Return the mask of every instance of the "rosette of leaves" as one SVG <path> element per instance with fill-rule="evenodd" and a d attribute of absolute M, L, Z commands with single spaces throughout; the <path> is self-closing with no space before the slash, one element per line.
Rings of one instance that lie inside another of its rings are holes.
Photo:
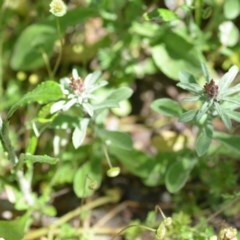
<path fill-rule="evenodd" d="M 164 105 L 162 99 L 157 100 L 152 104 L 152 108 L 162 113 L 168 113 L 168 115 L 178 117 L 181 122 L 191 122 L 199 127 L 199 129 L 196 141 L 196 151 L 199 157 L 200 156 L 204 155 L 208 150 L 212 140 L 214 131 L 213 124 L 213 120 L 216 118 L 220 118 L 228 130 L 232 128 L 232 120 L 240 122 L 240 114 L 237 110 L 240 105 L 240 83 L 234 85 L 232 84 L 237 75 L 239 70 L 237 66 L 232 66 L 227 73 L 226 73 L 218 80 L 213 80 L 210 76 L 204 64 L 202 67 L 204 75 L 206 81 L 204 85 L 200 85 L 197 81 L 194 76 L 186 72 L 181 72 L 179 76 L 179 82 L 177 86 L 189 92 L 194 95 L 183 99 L 183 102 L 200 102 L 200 108 L 187 110 L 183 109 L 181 105 L 177 102 L 172 100 L 170 105 L 166 103 L 166 98 Z M 198 107 L 198 104 L 194 105 Z"/>

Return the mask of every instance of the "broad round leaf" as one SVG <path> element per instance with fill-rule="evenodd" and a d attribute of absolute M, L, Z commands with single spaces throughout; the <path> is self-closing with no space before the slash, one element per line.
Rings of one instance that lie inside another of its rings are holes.
<path fill-rule="evenodd" d="M 153 47 L 152 50 L 152 56 L 157 66 L 164 74 L 172 79 L 177 80 L 180 72 L 185 69 L 189 72 L 195 74 L 193 75 L 200 73 L 201 67 L 199 61 L 199 54 L 198 50 L 193 47 L 195 46 L 184 39 L 184 38 L 177 34 L 171 31 L 167 31 L 161 40 L 162 43 Z"/>
<path fill-rule="evenodd" d="M 167 188 L 169 192 L 174 193 L 178 192 L 185 184 L 187 181 L 188 180 L 191 168 L 190 169 L 185 166 L 183 162 L 184 161 L 176 161 L 171 164 L 166 173 L 165 182 Z"/>
<path fill-rule="evenodd" d="M 113 146 L 127 150 L 133 149 L 132 148 L 132 144 L 133 146 L 132 140 L 129 134 L 122 132 L 114 131 L 110 131 L 102 129 L 98 129 L 97 132 L 98 136 L 100 137 L 103 142 L 112 147 Z"/>
<path fill-rule="evenodd" d="M 81 166 L 76 173 L 74 177 L 73 185 L 74 191 L 79 198 L 88 197 L 92 195 L 98 186 L 100 186 L 101 182 L 102 175 L 101 168 L 101 162 L 98 161 L 98 159 L 92 159 Z M 91 186 L 95 186 L 94 188 Z"/>
<path fill-rule="evenodd" d="M 35 24 L 30 26 L 24 30 L 17 41 L 13 51 L 13 54 L 11 60 L 11 67 L 15 70 L 32 70 L 44 65 L 42 54 L 47 54 L 49 58 L 53 52 L 54 41 L 55 42 L 57 38 L 56 30 L 54 27 L 46 25 Z"/>

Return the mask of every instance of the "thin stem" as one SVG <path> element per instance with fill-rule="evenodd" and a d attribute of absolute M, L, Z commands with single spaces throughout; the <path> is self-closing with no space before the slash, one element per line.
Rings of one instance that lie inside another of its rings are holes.
<path fill-rule="evenodd" d="M 104 154 L 106 158 L 108 164 L 111 169 L 113 167 L 110 159 L 108 153 L 107 149 L 105 144 L 104 143 L 103 148 Z"/>
<path fill-rule="evenodd" d="M 238 197 L 237 197 L 225 205 L 216 212 L 210 216 L 207 220 L 207 222 L 209 222 L 218 215 L 229 208 L 231 206 L 237 203 L 240 199 L 239 195 Z"/>
<path fill-rule="evenodd" d="M 8 157 L 9 159 L 14 165 L 18 163 L 19 161 L 19 160 L 15 152 L 9 137 L 8 124 L 4 119 L 3 121 L 0 115 L 1 126 L 0 127 L 0 140 L 3 146 L 4 150 L 8 153 Z"/>
<path fill-rule="evenodd" d="M 48 56 L 45 52 L 41 52 L 42 56 L 43 59 L 47 70 L 48 74 L 50 78 L 53 78 L 53 74 L 54 75 L 51 69 L 50 62 Z"/>
<path fill-rule="evenodd" d="M 3 87 L 3 59 L 2 61 L 3 57 L 3 40 L 1 37 L 0 42 L 0 99 L 1 97 L 2 99 Z M 0 102 L 2 102 L 1 99 L 0 100 Z"/>
<path fill-rule="evenodd" d="M 144 229 L 152 232 L 156 232 L 156 229 L 153 229 L 153 228 L 142 225 L 138 224 L 140 225 L 138 225 L 132 224 L 134 225 L 130 225 L 124 228 L 119 232 L 118 233 L 113 239 L 112 237 L 112 240 L 116 239 L 118 237 L 124 233 L 122 232 L 124 232 L 128 229 L 134 227 L 136 227 Z"/>
<path fill-rule="evenodd" d="M 12 144 L 9 137 L 8 123 L 5 121 L 0 117 L 0 140 L 3 146 L 4 150 L 8 153 L 8 157 L 14 166 L 17 166 L 15 171 L 21 192 L 22 192 L 26 201 L 29 206 L 33 206 L 34 202 L 34 200 L 31 194 L 31 181 L 28 180 L 24 175 L 23 168 L 18 166 L 22 166 L 22 162 L 19 159 L 15 152 Z"/>
<path fill-rule="evenodd" d="M 62 57 L 63 42 L 62 39 L 61 34 L 61 30 L 60 25 L 59 18 L 56 18 L 56 22 L 57 32 L 59 40 L 60 45 L 59 46 L 59 54 L 54 67 L 53 71 L 53 75 L 54 77 L 56 73 L 60 64 Z"/>
<path fill-rule="evenodd" d="M 202 7 L 203 3 L 202 0 L 197 0 L 195 6 L 195 21 L 198 27 L 200 28 L 202 16 Z"/>
<path fill-rule="evenodd" d="M 4 17 L 4 4 L 3 2 L 0 10 L 0 36 L 1 34 L 0 43 L 0 102 L 2 102 L 1 100 L 3 92 L 3 73 L 4 69 L 3 68 L 3 41 L 4 39 L 2 29 L 2 25 L 3 21 L 2 20 Z M 1 111 L 1 107 L 0 109 Z"/>

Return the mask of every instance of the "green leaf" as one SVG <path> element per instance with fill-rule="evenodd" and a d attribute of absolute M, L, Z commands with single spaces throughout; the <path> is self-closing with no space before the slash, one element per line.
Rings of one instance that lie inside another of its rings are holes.
<path fill-rule="evenodd" d="M 154 187 L 152 186 L 157 186 L 163 183 L 163 177 L 165 173 L 166 172 L 162 173 L 165 169 L 165 165 L 164 167 L 163 164 L 158 162 L 158 163 L 153 164 L 152 168 L 153 169 L 149 168 L 149 172 L 148 176 L 144 179 L 144 184 L 147 186 Z"/>
<path fill-rule="evenodd" d="M 12 240 L 23 239 L 25 231 L 29 218 L 29 214 L 28 213 L 14 220 L 0 220 L 0 237 L 1 237 L 7 240 Z"/>
<path fill-rule="evenodd" d="M 77 125 L 79 124 L 79 118 L 74 117 L 74 116 L 64 114 L 60 114 L 56 116 L 51 123 L 51 125 L 47 127 L 58 129 L 68 129 L 73 128 Z"/>
<path fill-rule="evenodd" d="M 153 157 L 149 156 L 145 153 L 132 149 L 127 150 L 116 145 L 114 146 L 109 148 L 109 152 L 121 162 L 129 172 L 135 175 L 144 179 L 144 180 L 148 178 L 150 173 L 155 165 L 156 165 L 156 161 L 154 161 Z"/>
<path fill-rule="evenodd" d="M 62 32 L 63 33 L 65 32 L 67 28 L 81 23 L 85 21 L 89 18 L 98 16 L 100 15 L 99 10 L 93 8 L 85 7 L 79 7 L 78 8 L 74 8 L 74 9 L 69 11 L 63 16 L 57 19 L 59 21 Z M 49 17 L 39 22 L 39 24 L 44 25 L 50 26 L 56 29 L 56 17 L 52 15 L 49 16 Z"/>
<path fill-rule="evenodd" d="M 91 89 L 91 87 L 93 87 L 99 79 L 99 78 L 101 74 L 101 72 L 100 71 L 96 71 L 96 72 L 89 74 L 88 74 L 84 80 L 84 84 L 87 89 Z"/>
<path fill-rule="evenodd" d="M 91 160 L 85 163 L 79 168 L 74 177 L 73 184 L 73 188 L 75 193 L 78 197 L 83 198 L 91 196 L 98 187 L 100 186 L 102 177 L 101 164 L 101 162 L 97 159 L 91 159 Z"/>
<path fill-rule="evenodd" d="M 225 112 L 225 109 L 221 107 L 221 106 L 218 102 L 214 101 L 214 105 L 216 109 L 216 110 L 220 117 L 227 129 L 231 129 L 232 125 L 231 121 L 229 117 Z"/>
<path fill-rule="evenodd" d="M 199 110 L 191 110 L 184 112 L 180 117 L 179 121 L 183 122 L 187 122 L 192 121 L 195 117 L 198 111 Z"/>
<path fill-rule="evenodd" d="M 13 54 L 11 58 L 11 67 L 15 70 L 32 70 L 44 65 L 44 61 L 41 53 L 47 54 L 50 59 L 53 52 L 54 47 L 54 43 L 57 39 L 56 28 L 46 25 L 39 24 L 35 24 L 31 25 L 25 29 L 17 40 L 13 50 Z"/>
<path fill-rule="evenodd" d="M 224 111 L 228 116 L 230 118 L 238 122 L 240 122 L 240 112 L 229 110 L 231 109 L 225 109 Z"/>
<path fill-rule="evenodd" d="M 209 83 L 211 79 L 209 73 L 208 69 L 206 65 L 206 63 L 202 62 L 201 65 L 202 71 L 207 83 Z"/>
<path fill-rule="evenodd" d="M 83 108 L 86 113 L 88 113 L 91 118 L 93 117 L 94 113 L 94 106 L 91 104 L 87 102 L 83 102 L 82 105 Z"/>
<path fill-rule="evenodd" d="M 185 90 L 188 90 L 189 91 L 197 94 L 203 91 L 202 87 L 200 85 L 192 83 L 179 82 L 177 85 L 179 87 Z"/>
<path fill-rule="evenodd" d="M 100 13 L 98 9 L 91 8 L 81 6 L 83 7 L 78 7 L 72 10 L 67 12 L 68 13 L 63 16 L 64 17 L 58 18 L 60 23 L 61 28 L 65 30 L 69 27 L 82 23 L 88 19 L 88 18 L 95 17 L 100 15 Z M 51 17 L 51 19 L 46 21 L 46 24 L 51 24 L 52 26 L 56 26 L 56 21 L 55 17 Z"/>
<path fill-rule="evenodd" d="M 58 161 L 58 159 L 54 157 L 51 157 L 47 155 L 37 155 L 25 154 L 21 154 L 20 156 L 21 160 L 26 161 L 32 163 L 30 164 L 38 162 L 41 163 L 56 164 Z"/>
<path fill-rule="evenodd" d="M 179 18 L 175 13 L 167 9 L 163 8 L 159 8 L 147 13 L 146 12 L 143 16 L 145 20 L 150 21 L 160 20 L 162 22 L 169 22 L 174 20 L 178 20 Z"/>
<path fill-rule="evenodd" d="M 204 155 L 208 150 L 210 146 L 212 140 L 213 130 L 211 125 L 207 125 L 203 127 L 203 128 L 198 131 L 200 131 L 196 140 L 196 151 L 198 156 L 200 157 Z"/>
<path fill-rule="evenodd" d="M 177 102 L 171 99 L 165 98 L 161 98 L 163 99 L 154 100 L 156 101 L 152 102 L 151 107 L 153 110 L 159 113 L 161 113 L 167 116 L 178 117 L 181 115 L 183 110 L 182 109 L 181 105 Z"/>
<path fill-rule="evenodd" d="M 106 98 L 106 101 L 111 100 L 115 102 L 119 102 L 123 100 L 127 99 L 131 96 L 133 92 L 132 89 L 131 89 L 127 87 L 121 87 L 117 89 L 112 91 L 110 95 Z"/>
<path fill-rule="evenodd" d="M 113 108 L 112 107 L 111 112 L 115 114 L 116 116 L 120 117 L 124 117 L 128 116 L 131 112 L 132 110 L 132 106 L 129 100 L 124 100 L 119 103 L 119 107 Z"/>
<path fill-rule="evenodd" d="M 170 193 L 174 193 L 178 192 L 181 188 L 183 188 L 187 181 L 189 177 L 190 173 L 192 169 L 192 166 L 190 165 L 187 166 L 184 161 L 176 160 L 171 164 L 167 170 L 165 178 L 165 181 L 166 187 Z"/>
<path fill-rule="evenodd" d="M 220 100 L 222 96 L 225 96 L 225 92 L 226 92 L 230 85 L 233 81 L 237 75 L 239 70 L 237 66 L 232 66 L 227 73 L 226 72 L 223 76 L 218 82 L 219 92 L 218 97 Z"/>
<path fill-rule="evenodd" d="M 121 87 L 112 91 L 111 92 L 101 103 L 98 103 L 94 104 L 94 109 L 96 110 L 106 108 L 111 108 L 118 107 L 120 102 L 124 100 L 129 98 L 132 94 L 133 93 L 132 89 L 131 89 L 127 87 Z"/>
<path fill-rule="evenodd" d="M 239 149 L 240 137 L 238 136 L 236 136 L 220 132 L 214 131 L 213 138 L 223 143 L 233 150 L 237 152 L 239 155 L 240 153 L 240 147 Z"/>
<path fill-rule="evenodd" d="M 72 142 L 75 149 L 80 147 L 82 144 L 84 140 L 86 135 L 89 122 L 90 121 L 89 118 L 82 118 L 84 119 L 80 119 L 79 125 L 75 127 L 75 128 L 72 135 Z"/>
<path fill-rule="evenodd" d="M 105 143 L 109 146 L 115 146 L 119 148 L 126 149 L 124 150 L 132 149 L 132 144 L 133 146 L 132 140 L 129 134 L 121 132 L 115 131 L 110 131 L 102 129 L 97 129 L 96 133 L 102 140 Z"/>
<path fill-rule="evenodd" d="M 37 102 L 43 104 L 58 100 L 59 99 L 63 97 L 62 91 L 61 90 L 59 84 L 53 81 L 46 81 L 37 86 L 37 87 L 23 96 L 22 99 L 21 99 L 11 107 L 8 113 L 8 118 L 10 118 L 17 109 L 26 105 L 30 103 Z"/>
<path fill-rule="evenodd" d="M 54 42 L 60 37 L 56 33 L 56 17 L 50 16 L 49 18 L 45 19 L 37 24 L 31 25 L 24 30 L 18 39 L 14 47 L 13 54 L 11 60 L 11 67 L 15 70 L 32 70 L 42 66 L 44 63 L 41 52 L 45 52 L 49 58 L 51 57 L 54 49 Z M 69 26 L 73 26 L 80 23 L 84 21 L 88 18 L 95 16 L 99 16 L 99 11 L 91 8 L 87 8 L 81 7 L 67 12 L 67 14 L 62 17 L 57 19 L 60 23 L 61 29 L 63 33 Z"/>
<path fill-rule="evenodd" d="M 189 72 L 195 75 L 200 73 L 199 52 L 194 46 L 194 44 L 190 43 L 185 39 L 181 36 L 171 30 L 167 30 L 163 35 L 161 39 L 161 44 L 152 47 L 152 56 L 158 68 L 167 76 L 172 79 L 177 80 L 180 72 L 185 69 Z"/>
<path fill-rule="evenodd" d="M 135 35 L 135 34 L 142 37 L 146 37 L 151 38 L 155 36 L 160 33 L 158 32 L 162 30 L 161 29 L 158 25 L 150 23 L 151 22 L 140 22 L 134 21 L 133 23 L 132 21 L 131 32 L 131 33 Z"/>
<path fill-rule="evenodd" d="M 208 111 L 211 105 L 211 103 L 207 101 L 205 101 L 198 112 L 197 111 L 196 120 L 198 121 L 202 118 L 204 114 Z"/>
<path fill-rule="evenodd" d="M 223 104 L 224 108 L 231 109 L 233 109 L 231 110 L 239 108 L 240 104 L 240 98 L 239 100 L 240 94 L 238 94 L 233 97 L 223 97 L 221 100 L 223 101 L 222 106 Z"/>
<path fill-rule="evenodd" d="M 60 168 L 59 166 L 54 174 L 54 175 L 51 179 L 51 183 L 53 186 L 58 185 L 71 184 L 73 183 L 73 179 L 77 170 L 76 168 L 73 168 L 74 163 L 72 164 L 71 165 L 70 161 L 63 161 L 65 162 L 61 162 Z"/>
<path fill-rule="evenodd" d="M 240 84 L 237 84 L 237 85 L 228 89 L 226 89 L 222 95 L 222 98 L 220 99 L 224 99 L 225 96 L 227 96 L 240 92 Z"/>
<path fill-rule="evenodd" d="M 179 74 L 179 78 L 180 82 L 190 84 L 190 83 L 192 84 L 196 84 L 197 82 L 194 76 L 188 72 L 184 71 L 181 71 Z"/>
<path fill-rule="evenodd" d="M 183 102 L 190 102 L 199 101 L 201 97 L 201 95 L 196 96 L 188 97 L 187 97 L 183 99 Z"/>

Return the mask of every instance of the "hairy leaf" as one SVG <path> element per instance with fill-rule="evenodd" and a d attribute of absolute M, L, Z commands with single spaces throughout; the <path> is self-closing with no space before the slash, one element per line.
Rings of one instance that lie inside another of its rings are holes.
<path fill-rule="evenodd" d="M 171 99 L 166 98 L 162 98 L 162 99 L 155 100 L 151 105 L 151 108 L 155 111 L 159 113 L 161 113 L 167 116 L 178 117 L 181 115 L 183 110 L 182 109 L 181 105 L 177 102 Z"/>
<path fill-rule="evenodd" d="M 31 103 L 36 102 L 43 104 L 51 102 L 58 100 L 63 97 L 62 91 L 61 90 L 59 84 L 53 81 L 46 81 L 37 86 L 36 88 L 24 95 L 22 99 L 21 99 L 11 107 L 8 113 L 8 118 L 10 118 L 17 109 Z"/>

